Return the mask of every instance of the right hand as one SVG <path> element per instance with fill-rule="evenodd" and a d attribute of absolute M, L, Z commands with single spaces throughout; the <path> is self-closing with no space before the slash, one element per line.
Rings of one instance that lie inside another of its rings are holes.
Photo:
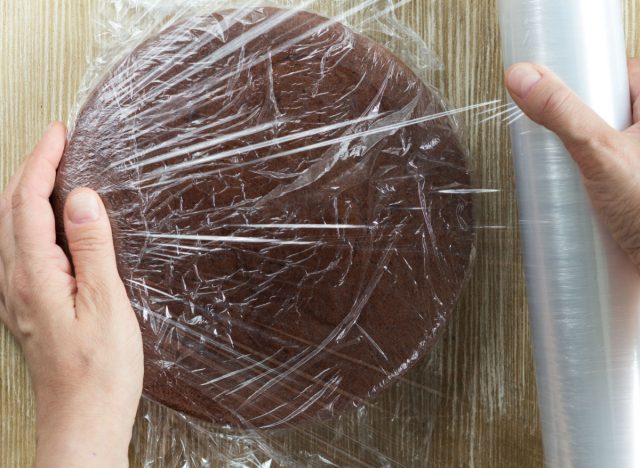
<path fill-rule="evenodd" d="M 514 100 L 527 116 L 558 135 L 582 172 L 587 190 L 595 207 L 604 219 L 615 239 L 631 258 L 636 267 L 640 270 L 640 60 L 634 59 L 629 62 L 629 71 L 631 87 L 630 93 L 633 104 L 633 125 L 621 133 L 611 127 L 583 102 L 551 71 L 541 66 L 532 64 L 516 64 L 507 71 L 506 78 L 507 87 Z"/>

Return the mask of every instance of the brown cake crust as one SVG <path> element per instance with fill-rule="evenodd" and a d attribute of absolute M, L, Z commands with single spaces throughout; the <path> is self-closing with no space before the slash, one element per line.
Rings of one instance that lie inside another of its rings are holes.
<path fill-rule="evenodd" d="M 52 201 L 59 221 L 64 199 L 77 185 L 95 188 L 105 200 L 113 226 L 120 272 L 142 327 L 145 350 L 145 394 L 188 415 L 236 427 L 282 427 L 332 416 L 377 395 L 431 349 L 438 332 L 457 300 L 469 266 L 474 244 L 470 182 L 465 155 L 453 123 L 447 117 L 405 127 L 402 121 L 443 112 L 443 102 L 413 72 L 385 48 L 343 26 L 311 13 L 262 8 L 246 11 L 226 11 L 170 27 L 140 46 L 107 76 L 81 109 L 61 165 Z M 59 243 L 66 245 L 60 222 Z"/>

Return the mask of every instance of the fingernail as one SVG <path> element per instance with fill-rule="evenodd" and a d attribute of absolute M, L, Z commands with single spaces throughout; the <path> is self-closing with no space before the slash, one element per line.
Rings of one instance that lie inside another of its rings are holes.
<path fill-rule="evenodd" d="M 507 85 L 511 91 L 512 91 L 521 98 L 525 98 L 538 81 L 543 77 L 536 68 L 529 64 L 519 64 L 512 68 L 509 73 L 507 79 Z"/>
<path fill-rule="evenodd" d="M 68 201 L 68 214 L 70 221 L 76 224 L 85 224 L 97 221 L 100 216 L 100 207 L 95 195 L 92 193 L 84 191 L 80 191 L 70 197 Z"/>

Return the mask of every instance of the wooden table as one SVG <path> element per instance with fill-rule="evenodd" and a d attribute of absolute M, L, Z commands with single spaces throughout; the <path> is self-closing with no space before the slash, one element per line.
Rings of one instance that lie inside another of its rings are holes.
<path fill-rule="evenodd" d="M 477 119 L 467 123 L 466 131 L 470 144 L 472 161 L 480 185 L 497 191 L 479 197 L 479 241 L 477 258 L 472 277 L 459 307 L 432 359 L 431 367 L 418 368 L 408 377 L 418 382 L 426 371 L 442 395 L 430 411 L 433 430 L 429 454 L 433 467 L 536 467 L 542 465 L 542 448 L 520 251 L 507 125 L 497 119 L 480 125 Z M 49 121 L 56 119 L 67 121 L 86 63 L 85 57 L 93 51 L 92 18 L 96 12 L 98 0 L 3 0 L 0 4 L 0 174 L 5 184 L 24 154 L 30 150 Z M 416 30 L 444 61 L 444 71 L 433 75 L 433 81 L 454 107 L 504 98 L 495 0 L 415 0 L 399 10 L 399 17 Z M 34 449 L 34 407 L 24 361 L 14 341 L 4 329 L 0 329 L 0 467 L 25 467 L 31 465 Z M 630 54 L 636 54 L 639 30 L 635 15 L 640 9 L 640 0 L 626 0 L 626 9 Z M 384 398 L 409 398 L 413 389 L 401 386 Z M 163 410 L 146 403 L 141 412 L 151 412 L 164 419 Z M 158 445 L 138 446 L 151 454 Z M 140 466 L 139 456 L 132 456 L 133 466 Z M 133 442 L 142 445 L 143 434 Z"/>

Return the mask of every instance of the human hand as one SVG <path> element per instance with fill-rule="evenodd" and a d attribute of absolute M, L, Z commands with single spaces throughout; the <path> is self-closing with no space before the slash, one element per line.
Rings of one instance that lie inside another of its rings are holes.
<path fill-rule="evenodd" d="M 553 73 L 544 67 L 530 64 L 516 64 L 507 71 L 506 78 L 507 87 L 515 102 L 532 120 L 548 128 L 559 136 L 582 172 L 587 190 L 596 209 L 600 213 L 615 239 L 631 258 L 636 267 L 640 270 L 640 60 L 634 59 L 629 62 L 629 70 L 633 108 L 633 125 L 622 133 L 613 129 L 590 108 Z"/>
<path fill-rule="evenodd" d="M 127 456 L 133 423 L 142 390 L 143 356 L 140 328 L 117 270 L 109 221 L 104 206 L 96 193 L 87 189 L 77 189 L 67 198 L 64 216 L 65 230 L 75 270 L 56 241 L 54 216 L 49 200 L 66 140 L 64 125 L 53 123 L 0 197 L 0 317 L 21 345 L 29 368 L 37 406 L 36 434 L 37 440 L 36 467 L 107 467 L 128 466 Z"/>

